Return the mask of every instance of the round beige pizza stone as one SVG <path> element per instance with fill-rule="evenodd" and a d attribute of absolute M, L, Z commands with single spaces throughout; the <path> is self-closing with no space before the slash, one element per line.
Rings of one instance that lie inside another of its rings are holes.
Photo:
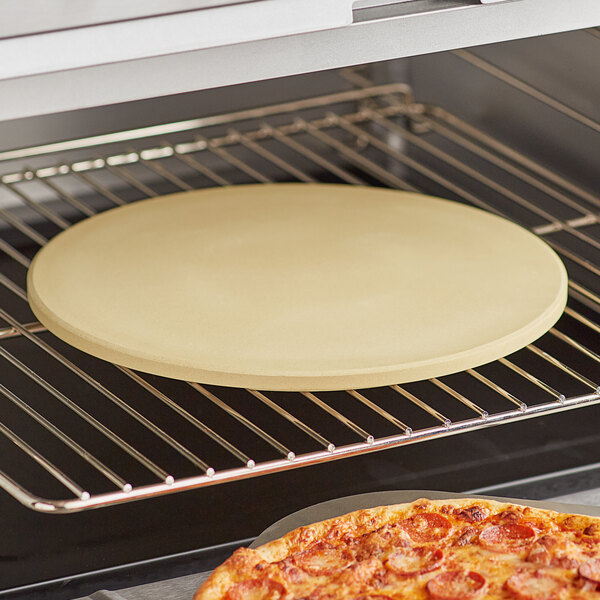
<path fill-rule="evenodd" d="M 328 390 L 379 386 L 439 376 L 487 363 L 525 346 L 547 331 L 563 312 L 567 294 L 567 275 L 557 255 L 536 236 L 508 221 L 475 208 L 419 194 L 344 185 L 276 184 L 239 186 L 188 192 L 146 200 L 110 210 L 73 226 L 50 241 L 35 257 L 28 275 L 28 295 L 33 312 L 48 329 L 73 346 L 105 360 L 150 373 L 211 384 L 275 390 Z"/>

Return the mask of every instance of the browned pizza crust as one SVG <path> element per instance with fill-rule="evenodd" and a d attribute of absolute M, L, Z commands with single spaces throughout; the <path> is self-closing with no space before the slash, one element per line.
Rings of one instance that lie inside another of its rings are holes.
<path fill-rule="evenodd" d="M 286 564 L 286 559 L 310 549 L 322 547 L 340 546 L 352 540 L 363 539 L 387 525 L 399 523 L 416 515 L 441 514 L 452 526 L 454 544 L 475 572 L 483 559 L 482 552 L 487 552 L 494 567 L 486 570 L 490 579 L 496 578 L 506 580 L 519 571 L 519 561 L 524 562 L 532 554 L 528 567 L 549 567 L 551 577 L 560 578 L 559 567 L 564 569 L 567 583 L 580 576 L 575 570 L 586 558 L 595 556 L 600 550 L 600 518 L 566 514 L 509 503 L 502 503 L 491 500 L 466 498 L 438 500 L 423 499 L 409 503 L 365 509 L 296 529 L 280 538 L 255 549 L 241 548 L 215 570 L 194 596 L 194 600 L 220 600 L 226 597 L 229 590 L 238 583 L 264 577 L 263 569 L 273 564 Z M 527 554 L 518 553 L 503 562 L 496 557 L 502 556 L 504 539 L 498 538 L 494 526 L 499 523 L 504 527 L 520 527 L 526 532 L 533 528 L 535 539 L 527 540 Z M 552 556 L 562 556 L 569 552 L 574 555 L 571 564 L 565 559 L 562 567 L 551 564 L 544 552 L 548 553 L 544 544 L 533 544 L 543 537 L 550 539 L 556 532 L 562 532 L 564 549 L 553 552 Z M 490 593 L 498 586 L 489 588 L 488 597 L 514 597 L 516 593 L 511 593 L 511 585 L 520 591 L 524 584 L 514 577 L 509 586 L 503 585 L 501 595 Z M 410 598 L 435 596 L 436 589 L 432 582 L 426 590 L 423 584 Z M 600 593 L 582 585 L 574 598 L 600 598 Z M 412 546 L 419 546 L 419 540 L 431 535 L 426 528 L 423 533 L 413 534 Z M 470 546 L 474 546 L 474 526 L 479 526 L 477 548 L 469 555 Z M 353 580 L 348 580 L 349 589 L 359 589 Z M 390 598 L 388 589 L 384 595 L 375 594 L 379 598 Z M 272 597 L 294 597 L 280 592 Z M 552 599 L 565 597 L 562 591 L 558 596 L 547 596 Z M 482 534 L 482 522 L 486 523 L 487 532 Z M 405 580 L 409 589 L 413 577 Z M 585 548 L 580 548 L 582 538 L 586 543 Z M 511 522 L 523 523 L 515 526 Z M 340 598 L 348 595 L 340 593 Z"/>

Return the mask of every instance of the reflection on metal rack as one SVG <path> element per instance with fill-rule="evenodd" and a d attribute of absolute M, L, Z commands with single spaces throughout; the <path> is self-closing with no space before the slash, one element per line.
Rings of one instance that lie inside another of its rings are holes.
<path fill-rule="evenodd" d="M 0 422 L 0 434 L 33 464 L 34 480 L 25 484 L 7 462 L 1 465 L 0 486 L 26 505 L 44 512 L 68 512 L 215 484 L 435 438 L 600 402 L 597 374 L 600 356 L 588 346 L 599 347 L 600 265 L 591 257 L 599 247 L 597 197 L 438 107 L 415 103 L 407 85 L 395 84 L 352 91 L 262 108 L 129 132 L 4 153 L 0 159 L 36 159 L 55 152 L 86 152 L 71 162 L 3 174 L 2 186 L 30 212 L 0 208 L 0 218 L 8 227 L 0 230 L 0 290 L 8 308 L 0 308 L 0 359 L 14 371 L 10 382 L 0 384 L 0 399 L 17 410 L 19 420 Z M 24 282 L 31 255 L 50 237 L 73 222 L 115 205 L 165 192 L 252 181 L 291 180 L 383 185 L 401 189 L 439 193 L 512 218 L 545 238 L 561 255 L 569 268 L 571 299 L 562 320 L 546 337 L 509 357 L 461 374 L 403 386 L 331 393 L 284 394 L 253 390 L 235 390 L 169 381 L 91 359 L 61 344 L 32 319 L 27 307 Z M 36 368 L 40 353 L 71 377 L 62 389 Z M 37 492 L 37 480 L 47 476 L 73 496 L 50 501 Z M 20 397 L 12 387 L 22 380 L 35 385 L 44 401 Z M 468 163 L 471 154 L 502 172 L 507 179 L 494 178 Z M 47 454 L 38 448 L 35 434 L 18 422 L 36 422 L 46 437 Z M 119 143 L 119 151 L 103 157 L 89 157 L 91 147 Z M 50 202 L 35 201 L 27 190 L 34 184 L 53 196 Z M 551 201 L 550 208 L 526 198 L 524 186 Z M 527 403 L 512 391 L 515 378 L 527 389 Z M 124 399 L 115 392 L 117 376 L 129 382 Z M 171 139 L 188 130 L 197 134 L 192 140 Z M 89 395 L 102 400 L 102 410 L 86 400 Z M 58 415 L 77 423 L 66 428 Z M 135 141 L 145 141 L 140 150 L 129 147 Z M 76 458 L 77 470 L 69 469 Z"/>

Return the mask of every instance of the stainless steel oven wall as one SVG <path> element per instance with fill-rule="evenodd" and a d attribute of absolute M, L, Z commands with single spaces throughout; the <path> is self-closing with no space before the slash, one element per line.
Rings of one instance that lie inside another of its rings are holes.
<path fill-rule="evenodd" d="M 14 149 L 38 146 L 76 139 L 208 116 L 284 102 L 306 97 L 327 94 L 351 89 L 354 85 L 337 71 L 333 70 L 254 83 L 135 101 L 99 107 L 4 121 L 0 113 L 0 176 L 7 173 L 44 166 L 68 159 L 64 151 L 39 157 L 22 156 L 18 153 L 12 158 Z M 12 208 L 19 211 L 20 200 L 0 186 L 0 208 Z M 39 188 L 35 200 L 51 199 L 52 194 Z M 103 154 L 110 145 L 100 145 L 97 150 L 98 155 Z M 89 150 L 85 149 L 85 157 L 89 159 Z"/>
<path fill-rule="evenodd" d="M 586 186 L 594 193 L 600 191 L 600 173 L 598 136 L 600 117 L 600 31 L 596 29 L 584 30 L 484 46 L 466 51 L 440 53 L 412 58 L 409 62 L 410 75 L 409 80 L 419 101 L 438 105 L 477 126 L 500 141 L 541 162 L 551 169 Z M 491 74 L 477 64 L 477 57 L 500 69 Z"/>

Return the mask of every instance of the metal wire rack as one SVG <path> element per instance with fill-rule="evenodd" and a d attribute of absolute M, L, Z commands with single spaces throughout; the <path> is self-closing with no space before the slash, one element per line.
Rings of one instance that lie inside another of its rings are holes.
<path fill-rule="evenodd" d="M 600 402 L 598 381 L 600 326 L 600 198 L 441 108 L 417 103 L 408 85 L 392 83 L 250 110 L 102 136 L 1 153 L 0 237 L 0 486 L 25 505 L 40 511 L 59 513 L 98 507 L 240 479 L 445 436 Z M 547 335 L 521 351 L 483 367 L 429 381 L 371 389 L 321 393 L 286 393 L 224 388 L 163 379 L 97 360 L 63 344 L 34 320 L 27 303 L 24 278 L 32 256 L 51 237 L 75 222 L 108 208 L 163 193 L 217 185 L 293 180 L 306 182 L 327 181 L 384 186 L 435 193 L 509 217 L 543 237 L 562 257 L 570 273 L 570 300 L 563 317 Z M 545 106 L 600 132 L 600 125 L 469 53 L 461 50 L 460 57 L 530 95 Z M 26 161 L 32 166 L 11 171 L 12 161 Z"/>

